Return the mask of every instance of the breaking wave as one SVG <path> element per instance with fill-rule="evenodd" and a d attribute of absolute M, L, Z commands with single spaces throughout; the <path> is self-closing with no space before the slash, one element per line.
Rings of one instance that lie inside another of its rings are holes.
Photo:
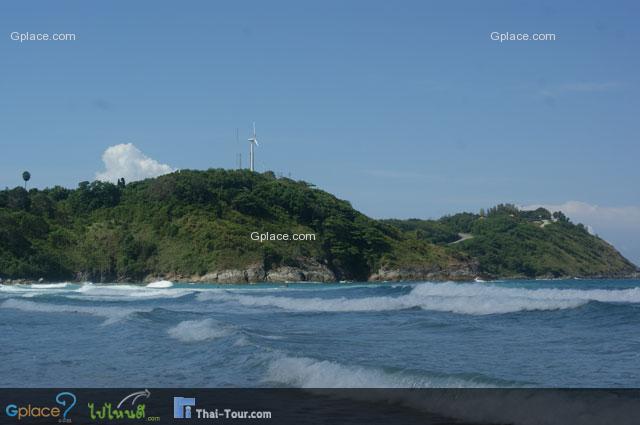
<path fill-rule="evenodd" d="M 122 284 L 95 284 L 91 283 L 77 284 L 68 283 L 15 285 L 0 285 L 0 293 L 11 297 L 30 298 L 51 295 L 62 296 L 66 298 L 90 301 L 136 301 L 142 299 L 173 298 L 178 298 L 201 290 L 197 288 L 172 288 L 173 284 L 167 281 L 153 282 L 147 286 Z"/>
<path fill-rule="evenodd" d="M 0 284 L 0 291 L 5 292 L 16 292 L 34 290 L 55 289 L 59 289 L 72 288 L 76 285 L 69 283 L 48 283 L 46 284 L 24 284 L 6 285 Z"/>
<path fill-rule="evenodd" d="M 167 332 L 171 337 L 183 342 L 195 342 L 216 339 L 229 335 L 231 333 L 231 329 L 220 323 L 212 319 L 206 319 L 202 320 L 195 320 L 183 321 L 168 330 Z"/>
<path fill-rule="evenodd" d="M 507 288 L 493 285 L 448 283 L 424 283 L 416 285 L 407 294 L 396 296 L 372 296 L 357 298 L 308 298 L 300 297 L 247 295 L 228 292 L 202 292 L 196 297 L 201 301 L 231 301 L 247 307 L 273 307 L 288 311 L 303 312 L 354 312 L 399 310 L 417 308 L 425 310 L 475 315 L 502 314 L 526 311 L 540 311 L 578 308 L 592 301 L 611 303 L 640 303 L 640 288 L 612 290 L 598 289 L 585 290 L 573 289 L 541 289 Z"/>
<path fill-rule="evenodd" d="M 149 283 L 149 284 L 145 286 L 148 288 L 169 288 L 173 286 L 173 283 L 169 281 L 163 280 L 162 281 L 158 281 Z"/>
<path fill-rule="evenodd" d="M 66 296 L 69 298 L 73 298 L 100 301 L 98 300 L 111 301 L 134 301 L 144 299 L 171 298 L 179 298 L 195 292 L 195 289 L 187 289 L 167 287 L 154 287 L 135 285 L 100 285 L 88 284 L 82 286 L 71 295 Z"/>
<path fill-rule="evenodd" d="M 77 306 L 73 305 L 44 303 L 15 299 L 9 299 L 0 304 L 0 308 L 14 309 L 26 312 L 51 313 L 71 313 L 86 314 L 106 319 L 104 324 L 110 324 L 118 322 L 125 319 L 133 314 L 141 312 L 150 312 L 152 308 L 144 309 L 136 309 L 117 307 Z"/>
<path fill-rule="evenodd" d="M 57 289 L 66 288 L 70 286 L 72 284 L 66 283 L 49 283 L 47 284 L 31 284 L 30 287 L 36 289 Z"/>
<path fill-rule="evenodd" d="M 327 360 L 322 361 L 306 357 L 292 357 L 283 355 L 271 361 L 267 369 L 265 380 L 270 383 L 309 389 L 312 393 L 339 398 L 344 398 L 371 403 L 396 404 L 420 411 L 443 416 L 467 423 L 511 423 L 517 425 L 533 425 L 541 423 L 556 425 L 578 422 L 591 425 L 602 424 L 601 417 L 616 418 L 619 425 L 635 424 L 639 410 L 636 398 L 605 391 L 583 392 L 577 398 L 572 392 L 564 390 L 530 391 L 518 383 L 491 382 L 487 380 L 463 379 L 452 376 L 427 376 L 423 374 L 408 374 L 401 372 L 389 372 L 381 369 L 358 366 L 350 366 Z M 414 388 L 452 388 L 447 392 L 416 392 Z M 465 388 L 494 388 L 484 392 L 465 391 Z M 363 391 L 362 388 L 375 390 Z"/>
<path fill-rule="evenodd" d="M 327 360 L 318 360 L 306 357 L 292 357 L 283 355 L 274 359 L 269 363 L 264 381 L 281 385 L 300 388 L 466 388 L 491 387 L 495 386 L 486 382 L 467 380 L 455 377 L 437 376 L 430 377 L 423 375 L 411 374 L 400 372 L 388 372 L 381 369 L 358 366 L 350 366 Z"/>

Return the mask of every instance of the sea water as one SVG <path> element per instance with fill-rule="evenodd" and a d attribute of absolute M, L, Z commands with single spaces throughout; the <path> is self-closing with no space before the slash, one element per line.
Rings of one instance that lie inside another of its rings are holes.
<path fill-rule="evenodd" d="M 0 286 L 0 386 L 7 387 L 227 387 L 639 387 L 640 380 L 640 280 L 567 280 L 563 281 L 509 281 L 462 283 L 394 283 L 214 285 L 158 283 L 147 286 L 126 284 L 110 285 L 65 283 Z"/>

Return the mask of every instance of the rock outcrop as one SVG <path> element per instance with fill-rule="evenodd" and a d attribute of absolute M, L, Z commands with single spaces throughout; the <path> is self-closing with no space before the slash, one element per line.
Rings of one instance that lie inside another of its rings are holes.
<path fill-rule="evenodd" d="M 452 264 L 445 268 L 437 266 L 429 267 L 420 266 L 396 268 L 381 267 L 378 271 L 374 273 L 369 277 L 368 281 L 404 281 L 427 280 L 435 280 L 440 281 L 444 280 L 463 281 L 472 280 L 479 276 L 478 265 L 475 261 L 467 263 L 458 263 Z"/>
<path fill-rule="evenodd" d="M 145 283 L 161 280 L 168 280 L 176 282 L 190 282 L 236 284 L 267 282 L 334 282 L 337 280 L 335 275 L 327 266 L 312 259 L 299 259 L 299 264 L 296 266 L 281 266 L 267 270 L 260 264 L 254 264 L 242 269 L 227 269 L 209 272 L 203 275 L 185 276 L 174 274 L 149 275 L 144 279 Z"/>

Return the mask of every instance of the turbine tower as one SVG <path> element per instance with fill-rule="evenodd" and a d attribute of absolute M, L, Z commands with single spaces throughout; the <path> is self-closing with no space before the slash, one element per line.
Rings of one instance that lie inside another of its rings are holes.
<path fill-rule="evenodd" d="M 249 160 L 250 164 L 250 171 L 254 171 L 254 145 L 259 147 L 258 141 L 256 135 L 255 122 L 253 122 L 253 135 L 248 140 L 250 143 L 250 156 Z"/>

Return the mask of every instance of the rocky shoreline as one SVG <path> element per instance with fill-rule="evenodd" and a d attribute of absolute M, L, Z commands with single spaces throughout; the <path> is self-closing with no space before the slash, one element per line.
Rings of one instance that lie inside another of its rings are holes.
<path fill-rule="evenodd" d="M 229 269 L 212 272 L 201 275 L 185 275 L 170 273 L 151 274 L 140 280 L 124 278 L 116 279 L 116 283 L 146 284 L 163 280 L 179 283 L 243 284 L 290 282 L 337 283 L 346 281 L 337 278 L 335 274 L 327 267 L 318 263 L 310 263 L 305 268 L 288 266 L 283 266 L 266 271 L 263 266 L 255 264 L 243 269 Z M 513 276 L 490 276 L 479 273 L 475 267 L 460 266 L 446 269 L 418 267 L 394 268 L 382 268 L 368 277 L 367 282 L 438 281 L 453 281 L 462 282 L 487 281 L 500 279 L 513 280 L 556 280 L 579 279 L 640 279 L 640 271 L 628 274 L 581 276 L 540 276 L 533 278 L 521 275 Z M 25 278 L 5 279 L 0 278 L 0 284 L 6 285 L 21 284 L 42 284 L 58 282 L 61 280 L 55 280 Z M 79 272 L 75 278 L 67 281 L 75 283 L 95 281 Z"/>

